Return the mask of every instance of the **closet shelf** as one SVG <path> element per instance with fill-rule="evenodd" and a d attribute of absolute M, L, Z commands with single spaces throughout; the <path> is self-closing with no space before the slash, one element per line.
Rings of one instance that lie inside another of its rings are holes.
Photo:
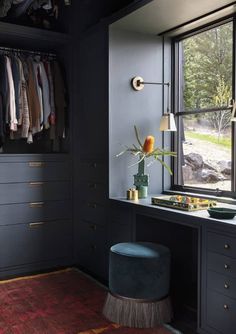
<path fill-rule="evenodd" d="M 67 44 L 71 40 L 71 36 L 67 34 L 63 33 L 57 32 L 36 28 L 24 26 L 19 25 L 10 23 L 0 22 L 0 44 L 11 44 L 23 46 L 27 46 L 31 45 L 32 47 L 37 46 L 35 47 L 45 49 L 51 48 L 51 49 Z"/>

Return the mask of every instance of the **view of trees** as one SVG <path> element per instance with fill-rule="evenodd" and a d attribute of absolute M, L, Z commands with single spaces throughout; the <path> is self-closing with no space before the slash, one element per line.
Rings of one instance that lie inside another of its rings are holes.
<path fill-rule="evenodd" d="M 229 100 L 232 96 L 232 77 L 233 31 L 233 24 L 230 22 L 185 39 L 180 44 L 182 47 L 182 58 L 183 78 L 182 82 L 183 102 L 183 110 L 191 110 L 227 106 Z M 223 130 L 230 126 L 230 111 L 222 110 L 218 112 L 211 112 L 207 113 L 207 118 L 212 127 L 216 130 L 219 138 Z M 195 114 L 197 118 L 202 116 L 199 114 Z"/>

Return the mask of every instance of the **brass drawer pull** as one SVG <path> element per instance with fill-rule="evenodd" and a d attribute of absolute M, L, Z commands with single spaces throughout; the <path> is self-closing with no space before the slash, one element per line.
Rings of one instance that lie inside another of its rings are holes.
<path fill-rule="evenodd" d="M 31 228 L 36 228 L 42 226 L 46 224 L 45 222 L 36 222 L 34 223 L 30 223 L 29 226 Z"/>
<path fill-rule="evenodd" d="M 88 187 L 92 189 L 96 189 L 97 188 L 97 184 L 95 183 L 88 183 Z"/>
<path fill-rule="evenodd" d="M 226 304 L 223 305 L 225 306 L 223 306 L 225 310 L 228 310 L 229 308 L 230 307 Z"/>
<path fill-rule="evenodd" d="M 224 268 L 227 270 L 231 268 L 230 267 L 228 264 L 224 264 Z"/>
<path fill-rule="evenodd" d="M 225 244 L 224 247 L 224 249 L 230 249 L 230 245 L 229 244 Z"/>
<path fill-rule="evenodd" d="M 44 185 L 44 182 L 30 182 L 29 185 L 32 186 L 40 186 Z"/>
<path fill-rule="evenodd" d="M 42 208 L 44 206 L 44 202 L 33 202 L 29 204 L 30 208 Z"/>
<path fill-rule="evenodd" d="M 94 209 L 98 208 L 97 207 L 97 204 L 95 203 L 88 203 L 88 207 Z"/>
<path fill-rule="evenodd" d="M 42 167 L 45 165 L 45 162 L 37 161 L 33 161 L 29 162 L 29 167 L 41 168 Z"/>
<path fill-rule="evenodd" d="M 225 283 L 224 286 L 225 289 L 229 289 L 230 285 L 229 287 L 229 284 Z"/>
<path fill-rule="evenodd" d="M 97 229 L 97 226 L 95 224 L 91 224 L 89 225 L 90 229 L 95 230 Z"/>

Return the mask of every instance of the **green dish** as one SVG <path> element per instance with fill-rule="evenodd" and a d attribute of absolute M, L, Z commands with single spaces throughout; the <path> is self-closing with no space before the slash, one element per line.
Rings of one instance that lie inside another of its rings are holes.
<path fill-rule="evenodd" d="M 233 219 L 236 214 L 236 209 L 232 209 L 221 207 L 212 207 L 207 210 L 210 216 L 210 217 L 218 219 Z"/>

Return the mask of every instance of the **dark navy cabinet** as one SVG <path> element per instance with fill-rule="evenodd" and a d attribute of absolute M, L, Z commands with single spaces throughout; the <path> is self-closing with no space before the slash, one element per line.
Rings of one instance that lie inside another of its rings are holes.
<path fill-rule="evenodd" d="M 69 157 L 65 155 L 40 155 L 36 154 L 30 155 L 7 155 L 0 156 L 0 168 L 1 172 L 0 183 L 0 278 L 15 274 L 20 274 L 36 270 L 71 264 L 73 260 L 73 228 L 71 204 L 71 165 Z"/>
<path fill-rule="evenodd" d="M 236 232 L 232 226 L 225 226 L 218 227 L 216 223 L 214 224 L 207 224 L 203 230 L 203 247 L 202 252 L 203 256 L 202 267 L 202 288 L 201 292 L 202 306 L 202 329 L 204 333 L 234 334 L 236 326 L 235 314 L 236 310 Z"/>
<path fill-rule="evenodd" d="M 74 134 L 74 141 L 80 145 L 74 145 L 74 198 L 75 244 L 75 260 L 77 265 L 84 270 L 103 280 L 108 280 L 108 274 L 109 227 L 108 174 L 108 66 L 108 36 L 107 27 L 103 26 L 84 33 L 82 37 L 78 42 L 78 66 L 77 70 L 78 90 L 78 100 L 79 112 L 74 115 L 74 124 L 76 124 L 76 130 Z"/>

